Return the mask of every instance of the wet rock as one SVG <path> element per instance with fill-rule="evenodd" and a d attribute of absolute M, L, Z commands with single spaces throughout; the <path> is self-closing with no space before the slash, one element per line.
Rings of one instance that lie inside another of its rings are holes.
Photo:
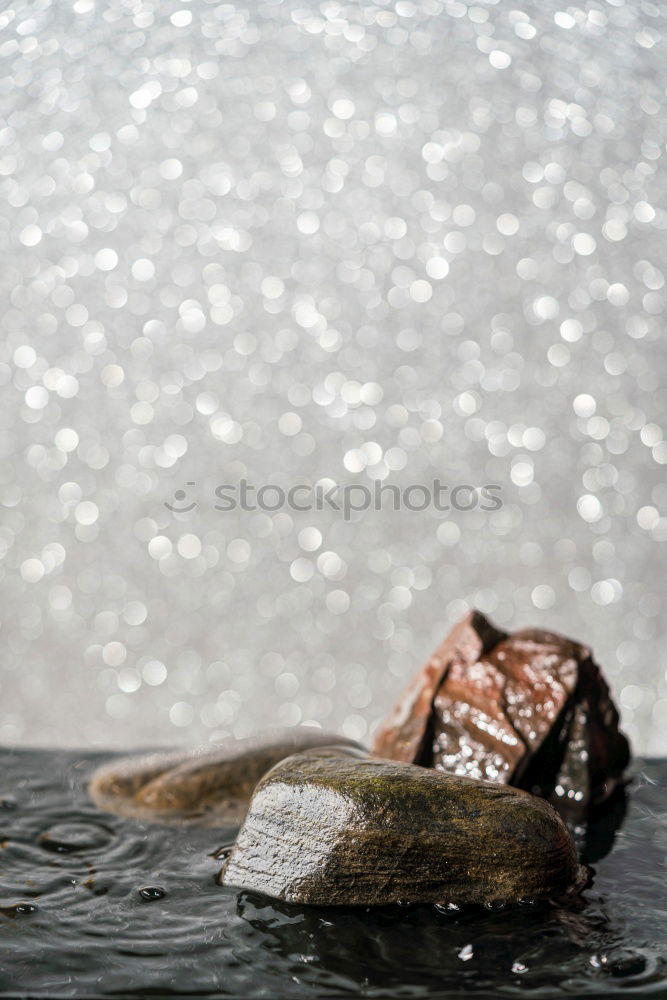
<path fill-rule="evenodd" d="M 303 727 L 292 729 L 277 729 L 255 737 L 240 740 L 230 739 L 211 747 L 145 754 L 117 760 L 96 770 L 88 784 L 92 800 L 102 809 L 135 819 L 202 826 L 238 825 L 242 820 L 257 782 L 277 762 L 299 750 L 335 743 L 357 746 L 354 742 L 313 727 Z"/>
<path fill-rule="evenodd" d="M 427 744 L 431 729 L 434 699 L 444 677 L 452 665 L 458 664 L 464 670 L 478 662 L 484 654 L 507 635 L 494 628 L 480 612 L 473 611 L 456 625 L 438 647 L 424 666 L 413 677 L 376 735 L 373 747 L 375 752 L 390 759 L 423 763 L 427 766 L 434 766 Z"/>
<path fill-rule="evenodd" d="M 454 628 L 425 666 L 415 677 L 376 736 L 373 751 L 386 757 L 530 790 L 552 801 L 562 813 L 576 815 L 606 800 L 618 785 L 629 760 L 629 744 L 618 728 L 619 717 L 606 683 L 588 647 L 554 633 L 532 628 L 508 634 L 495 628 L 478 612 L 472 612 Z"/>
<path fill-rule="evenodd" d="M 324 905 L 363 905 L 396 903 L 400 901 L 470 904 L 509 903 L 525 898 L 561 897 L 578 892 L 588 881 L 588 870 L 578 865 L 574 844 L 562 819 L 544 800 L 502 785 L 448 774 L 403 763 L 366 757 L 362 752 L 341 748 L 326 748 L 293 755 L 275 766 L 258 784 L 236 842 L 220 875 L 221 884 L 258 892 L 287 902 Z"/>

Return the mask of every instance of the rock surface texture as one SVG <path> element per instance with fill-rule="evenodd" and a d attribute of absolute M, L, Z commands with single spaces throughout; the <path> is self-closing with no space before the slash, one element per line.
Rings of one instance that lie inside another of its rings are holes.
<path fill-rule="evenodd" d="M 135 755 L 96 769 L 89 786 L 91 798 L 102 809 L 136 819 L 167 823 L 188 823 L 199 826 L 235 825 L 242 821 L 257 782 L 276 763 L 299 750 L 331 743 L 358 746 L 344 737 L 308 727 L 269 731 L 261 736 L 238 740 L 230 739 L 211 747 Z"/>
<path fill-rule="evenodd" d="M 542 799 L 493 782 L 475 780 L 398 762 L 368 758 L 362 752 L 344 748 L 327 748 L 296 754 L 277 764 L 257 785 L 246 818 L 219 878 L 222 884 L 262 893 L 287 902 L 324 905 L 363 905 L 396 903 L 400 901 L 468 904 L 511 903 L 526 898 L 560 898 L 577 892 L 587 883 L 589 871 L 577 863 L 576 850 L 565 824 L 552 807 Z"/>
<path fill-rule="evenodd" d="M 629 743 L 618 727 L 619 717 L 606 683 L 587 646 L 551 632 L 530 628 L 508 634 L 494 627 L 481 613 L 474 611 L 456 625 L 420 672 L 415 676 L 376 735 L 372 750 L 380 756 L 433 768 L 458 775 L 484 779 L 529 790 L 551 801 L 564 815 L 579 815 L 608 798 L 617 786 L 629 761 Z"/>

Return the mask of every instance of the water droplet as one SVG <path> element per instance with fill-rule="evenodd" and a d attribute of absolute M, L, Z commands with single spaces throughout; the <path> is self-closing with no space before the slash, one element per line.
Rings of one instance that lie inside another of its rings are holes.
<path fill-rule="evenodd" d="M 209 855 L 211 857 L 217 860 L 227 860 L 235 844 L 231 843 L 230 844 L 226 844 L 217 849 Z"/>
<path fill-rule="evenodd" d="M 5 916 L 13 918 L 18 915 L 28 915 L 37 911 L 38 907 L 32 903 L 23 902 L 0 908 L 0 913 Z"/>
<path fill-rule="evenodd" d="M 143 900 L 152 901 L 164 898 L 166 895 L 166 891 L 164 888 L 157 886 L 145 886 L 138 890 L 140 896 Z"/>
<path fill-rule="evenodd" d="M 616 977 L 622 978 L 639 975 L 646 970 L 646 960 L 643 955 L 629 951 L 624 951 L 611 956 L 610 966 L 612 974 Z"/>
<path fill-rule="evenodd" d="M 589 961 L 592 967 L 606 971 L 618 978 L 624 978 L 638 975 L 646 970 L 646 959 L 642 954 L 634 952 L 628 949 L 620 949 L 608 954 L 603 953 L 592 955 Z"/>

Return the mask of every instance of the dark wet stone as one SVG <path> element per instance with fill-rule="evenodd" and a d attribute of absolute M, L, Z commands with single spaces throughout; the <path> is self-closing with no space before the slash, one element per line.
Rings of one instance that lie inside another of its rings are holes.
<path fill-rule="evenodd" d="M 325 905 L 377 905 L 409 901 L 468 904 L 510 903 L 525 897 L 560 897 L 579 891 L 588 881 L 588 870 L 578 866 L 574 844 L 563 821 L 545 801 L 515 789 L 397 762 L 369 758 L 358 752 L 335 748 L 295 754 L 274 767 L 257 786 L 235 845 L 221 873 L 221 882 L 289 902 Z"/>
<path fill-rule="evenodd" d="M 374 752 L 389 758 L 523 788 L 547 798 L 564 814 L 577 815 L 605 801 L 616 790 L 629 761 L 629 744 L 618 728 L 619 717 L 606 683 L 588 647 L 554 633 L 536 629 L 521 630 L 509 635 L 493 627 L 479 612 L 472 612 L 454 628 L 423 669 L 416 675 L 377 734 L 373 746 Z"/>

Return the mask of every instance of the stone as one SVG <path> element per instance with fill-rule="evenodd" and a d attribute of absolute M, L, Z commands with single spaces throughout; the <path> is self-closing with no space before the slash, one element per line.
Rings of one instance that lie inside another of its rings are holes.
<path fill-rule="evenodd" d="M 381 905 L 402 902 L 473 904 L 515 903 L 525 898 L 565 898 L 577 894 L 589 881 L 590 871 L 577 863 L 576 848 L 562 819 L 546 801 L 499 783 L 478 780 L 400 762 L 371 758 L 351 748 L 323 748 L 295 754 L 277 764 L 257 785 L 244 822 L 219 877 L 221 884 L 260 893 L 291 903 L 323 905 Z"/>
<path fill-rule="evenodd" d="M 606 683 L 587 646 L 549 631 L 528 628 L 509 634 L 494 627 L 481 613 L 474 611 L 459 622 L 412 681 L 376 735 L 372 750 L 378 755 L 474 778 L 481 778 L 529 790 L 551 801 L 563 814 L 575 818 L 606 801 L 621 782 L 629 760 L 629 742 L 619 730 L 619 717 Z"/>
<path fill-rule="evenodd" d="M 241 823 L 257 781 L 275 764 L 298 750 L 335 743 L 357 746 L 354 742 L 314 727 L 299 727 L 291 729 L 277 729 L 246 739 L 229 739 L 212 746 L 182 750 L 139 754 L 103 765 L 95 771 L 89 784 L 90 797 L 103 810 L 144 821 L 205 826 L 232 826 Z"/>

